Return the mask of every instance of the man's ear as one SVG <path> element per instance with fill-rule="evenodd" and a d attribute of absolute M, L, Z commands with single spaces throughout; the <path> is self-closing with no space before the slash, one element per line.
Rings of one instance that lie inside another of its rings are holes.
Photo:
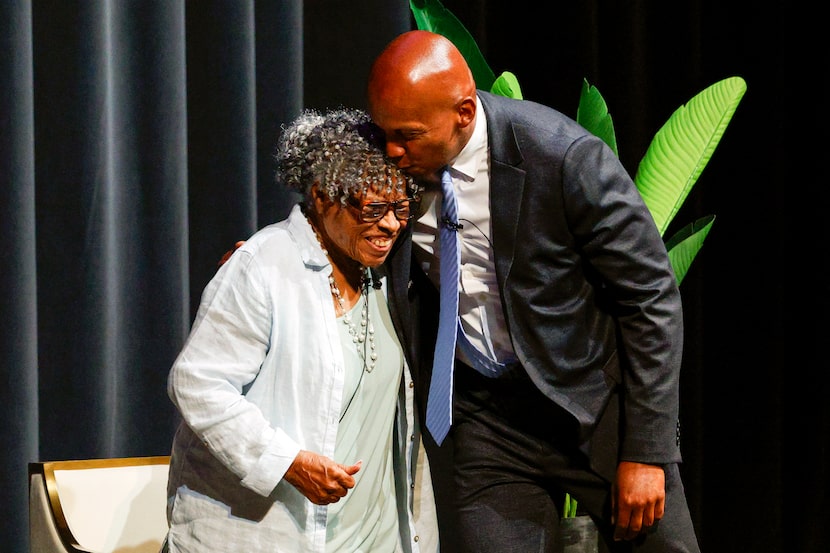
<path fill-rule="evenodd" d="M 460 127 L 468 127 L 474 120 L 477 106 L 474 98 L 467 96 L 458 103 L 457 111 L 459 117 Z"/>

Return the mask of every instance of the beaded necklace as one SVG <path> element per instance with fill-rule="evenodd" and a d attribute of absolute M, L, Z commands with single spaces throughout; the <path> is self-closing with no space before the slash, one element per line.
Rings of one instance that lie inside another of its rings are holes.
<path fill-rule="evenodd" d="M 359 287 L 360 292 L 364 300 L 361 312 L 360 331 L 353 322 L 349 312 L 346 308 L 344 299 L 337 285 L 333 275 L 329 275 L 329 284 L 331 293 L 339 308 L 341 318 L 347 327 L 358 354 L 362 360 L 364 372 L 372 372 L 375 367 L 378 355 L 376 351 L 375 336 L 375 331 L 369 316 L 369 288 L 367 284 L 370 280 L 368 268 L 363 267 Z M 308 220 L 309 224 L 312 228 L 323 252 L 333 265 L 333 262 L 315 226 Z M 368 356 L 366 350 L 367 342 L 370 350 Z"/>
<path fill-rule="evenodd" d="M 346 309 L 344 300 L 333 276 L 329 276 L 329 283 L 332 295 L 338 304 L 343 322 L 347 327 L 357 351 L 363 361 L 365 372 L 372 372 L 376 364 L 377 356 L 373 324 L 369 317 L 369 288 L 366 284 L 368 269 L 364 269 L 360 283 L 360 292 L 364 299 L 361 312 L 360 333 L 352 320 L 350 314 Z M 370 352 L 367 359 L 366 345 L 368 341 Z"/>

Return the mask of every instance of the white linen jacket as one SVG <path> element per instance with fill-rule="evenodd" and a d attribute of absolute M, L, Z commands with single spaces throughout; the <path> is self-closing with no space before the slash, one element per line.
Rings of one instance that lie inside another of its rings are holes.
<path fill-rule="evenodd" d="M 184 419 L 173 440 L 168 489 L 169 551 L 325 552 L 327 507 L 312 504 L 282 477 L 301 448 L 333 457 L 344 392 L 344 361 L 328 280 L 332 269 L 300 207 L 295 205 L 287 219 L 259 230 L 220 268 L 205 289 L 192 330 L 169 375 L 168 394 Z M 413 389 L 409 368 L 405 363 L 398 401 L 393 455 L 400 526 L 404 551 L 411 553 L 431 553 L 438 550 L 434 502 L 428 464 L 421 450 L 420 433 L 414 413 Z"/>

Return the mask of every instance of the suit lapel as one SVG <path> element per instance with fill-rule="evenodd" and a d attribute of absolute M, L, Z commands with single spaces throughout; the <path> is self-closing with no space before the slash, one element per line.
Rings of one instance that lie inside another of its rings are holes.
<path fill-rule="evenodd" d="M 408 339 L 407 333 L 403 330 L 410 328 L 411 323 L 408 305 L 408 296 L 411 283 L 410 275 L 412 251 L 411 226 L 409 226 L 397 240 L 393 250 L 383 267 L 387 275 L 387 281 L 389 286 L 388 299 L 392 319 L 399 338 L 406 349 Z"/>
<path fill-rule="evenodd" d="M 525 180 L 525 171 L 517 167 L 523 160 L 512 125 L 504 112 L 502 102 L 499 98 L 485 92 L 479 91 L 487 120 L 488 138 L 490 153 L 490 202 L 493 244 L 499 289 L 504 291 L 504 286 L 514 259 L 517 232 Z"/>

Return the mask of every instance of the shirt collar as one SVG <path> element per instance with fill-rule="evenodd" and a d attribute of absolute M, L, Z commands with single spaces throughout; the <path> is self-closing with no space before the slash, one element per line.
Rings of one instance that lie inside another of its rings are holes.
<path fill-rule="evenodd" d="M 486 119 L 482 102 L 477 98 L 477 107 L 473 133 L 470 139 L 456 158 L 451 162 L 451 171 L 454 177 L 461 178 L 467 181 L 473 181 L 482 161 L 486 159 L 487 147 L 487 128 Z"/>
<path fill-rule="evenodd" d="M 328 258 L 324 253 L 316 234 L 302 210 L 299 204 L 293 207 L 288 218 L 288 229 L 298 246 L 299 251 L 304 264 L 309 267 L 319 270 L 331 266 Z"/>

